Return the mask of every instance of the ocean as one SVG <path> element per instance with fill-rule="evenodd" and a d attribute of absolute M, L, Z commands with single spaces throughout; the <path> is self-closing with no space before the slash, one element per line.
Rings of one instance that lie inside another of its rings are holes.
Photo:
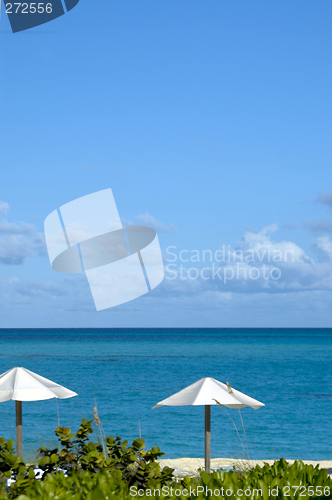
<path fill-rule="evenodd" d="M 203 377 L 213 377 L 264 403 L 265 407 L 258 410 L 247 408 L 241 410 L 251 459 L 277 459 L 281 457 L 292 459 L 332 460 L 332 329 L 37 329 L 1 329 L 0 334 L 0 374 L 16 366 L 22 366 L 56 382 L 78 393 L 78 397 L 58 401 L 60 424 L 77 430 L 82 418 L 92 419 L 93 407 L 97 404 L 98 412 L 106 435 L 120 436 L 130 442 L 139 436 L 139 425 L 147 448 L 158 446 L 167 458 L 204 457 L 204 407 L 165 407 L 151 410 L 155 404 Z M 51 446 L 56 442 L 54 433 L 58 420 L 56 399 L 46 401 L 23 403 L 23 429 L 25 458 L 33 457 L 39 445 Z M 245 458 L 244 450 L 231 420 L 223 408 L 212 406 L 211 453 L 213 458 Z M 15 439 L 15 402 L 0 403 L 0 436 Z M 240 432 L 242 427 L 238 409 L 227 409 Z"/>

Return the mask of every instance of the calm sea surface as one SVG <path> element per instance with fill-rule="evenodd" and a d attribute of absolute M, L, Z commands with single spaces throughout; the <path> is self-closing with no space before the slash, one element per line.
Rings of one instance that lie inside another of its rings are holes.
<path fill-rule="evenodd" d="M 82 417 L 91 419 L 96 398 L 99 413 L 106 435 L 118 435 L 130 441 L 139 436 L 139 422 L 147 447 L 159 446 L 167 458 L 188 457 L 204 457 L 204 407 L 167 407 L 150 410 L 156 403 L 203 377 L 213 377 L 223 382 L 228 380 L 233 387 L 263 402 L 266 406 L 258 410 L 246 408 L 241 411 L 247 435 L 251 458 L 260 459 L 295 458 L 319 460 L 332 460 L 332 330 L 307 329 L 111 329 L 62 329 L 58 330 L 0 330 L 0 374 L 15 366 L 22 366 L 69 388 L 78 393 L 78 397 L 58 401 L 61 425 L 76 429 Z M 25 455 L 31 457 L 38 446 L 54 443 L 54 430 L 57 426 L 57 408 L 55 400 L 23 403 L 24 435 Z M 231 421 L 222 407 L 212 407 L 212 457 L 245 458 L 242 446 Z M 0 435 L 15 439 L 15 403 L 10 401 L 0 404 Z M 238 410 L 228 409 L 239 430 L 241 426 Z"/>

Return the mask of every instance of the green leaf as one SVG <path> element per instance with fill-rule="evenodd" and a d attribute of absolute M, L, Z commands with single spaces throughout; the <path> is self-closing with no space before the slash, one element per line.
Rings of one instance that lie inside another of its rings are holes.
<path fill-rule="evenodd" d="M 260 479 L 259 479 L 257 484 L 259 489 L 263 490 L 262 491 L 262 494 L 263 500 L 268 500 L 269 498 L 269 489 L 267 484 L 264 480 Z"/>

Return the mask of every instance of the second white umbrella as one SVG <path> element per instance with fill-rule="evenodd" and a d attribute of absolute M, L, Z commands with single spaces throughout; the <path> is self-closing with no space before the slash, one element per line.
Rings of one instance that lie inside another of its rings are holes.
<path fill-rule="evenodd" d="M 239 408 L 250 407 L 257 409 L 265 405 L 264 404 L 212 378 L 203 378 L 166 399 L 159 402 L 153 408 L 165 406 L 174 406 L 201 405 L 205 406 L 205 471 L 210 473 L 211 447 L 211 405 L 217 405 L 218 403 L 229 408 Z"/>

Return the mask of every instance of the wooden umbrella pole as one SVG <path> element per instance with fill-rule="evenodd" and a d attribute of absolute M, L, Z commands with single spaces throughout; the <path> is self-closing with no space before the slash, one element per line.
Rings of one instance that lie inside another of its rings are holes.
<path fill-rule="evenodd" d="M 16 453 L 18 457 L 23 458 L 23 438 L 22 417 L 22 401 L 16 401 Z"/>
<path fill-rule="evenodd" d="M 210 474 L 211 447 L 211 406 L 206 404 L 205 409 L 205 471 Z"/>

